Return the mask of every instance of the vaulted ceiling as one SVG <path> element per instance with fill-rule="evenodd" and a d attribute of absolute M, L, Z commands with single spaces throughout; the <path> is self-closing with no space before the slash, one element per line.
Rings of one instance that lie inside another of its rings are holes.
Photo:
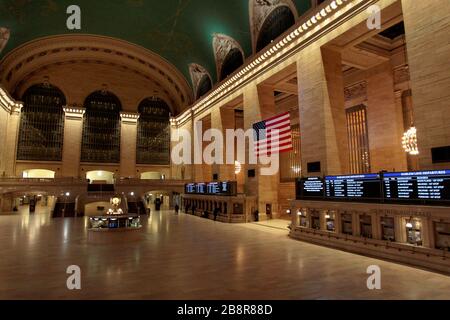
<path fill-rule="evenodd" d="M 75 3 L 71 0 L 0 0 L 0 26 L 10 29 L 10 38 L 4 49 L 0 54 L 0 59 L 19 46 L 37 38 L 65 34 L 93 34 L 114 37 L 142 46 L 160 55 L 174 65 L 190 83 L 189 64 L 196 63 L 202 66 L 216 79 L 216 68 L 213 47 L 213 37 L 217 32 L 231 37 L 239 43 L 246 57 L 252 56 L 252 34 L 251 36 L 249 0 L 241 0 L 113 0 L 103 1 L 81 0 L 75 2 L 81 9 L 82 29 L 74 31 L 67 30 L 66 21 L 69 16 L 66 12 L 68 6 Z M 294 0 L 299 16 L 311 8 L 311 0 Z M 260 5 L 281 2 L 285 0 L 254 0 Z"/>

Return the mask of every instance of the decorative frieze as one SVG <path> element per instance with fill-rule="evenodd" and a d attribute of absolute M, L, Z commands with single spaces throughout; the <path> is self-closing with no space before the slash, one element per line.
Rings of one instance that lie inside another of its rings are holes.
<path fill-rule="evenodd" d="M 252 31 L 252 38 L 255 47 L 256 45 L 256 40 L 261 29 L 266 19 L 272 12 L 275 9 L 282 6 L 288 6 L 294 14 L 297 19 L 297 10 L 294 4 L 291 0 L 255 0 L 251 1 L 250 10 L 250 19 Z"/>
<path fill-rule="evenodd" d="M 408 65 L 404 65 L 394 69 L 394 82 L 395 84 L 399 84 L 405 82 L 410 81 L 410 76 L 409 67 Z"/>
<path fill-rule="evenodd" d="M 241 52 L 244 58 L 244 54 L 242 49 L 238 42 L 232 38 L 226 35 L 215 33 L 213 39 L 213 46 L 216 63 L 218 77 L 220 77 L 220 71 L 225 60 L 227 56 L 230 51 L 236 48 Z"/>
<path fill-rule="evenodd" d="M 367 81 L 363 81 L 356 84 L 349 86 L 344 89 L 345 99 L 347 102 L 353 100 L 353 99 L 362 98 L 365 100 L 367 99 Z"/>
<path fill-rule="evenodd" d="M 194 93 L 196 93 L 199 86 L 199 84 L 204 75 L 207 75 L 211 80 L 211 77 L 209 73 L 205 68 L 198 64 L 193 63 L 189 65 L 189 69 L 192 82 L 194 91 Z"/>

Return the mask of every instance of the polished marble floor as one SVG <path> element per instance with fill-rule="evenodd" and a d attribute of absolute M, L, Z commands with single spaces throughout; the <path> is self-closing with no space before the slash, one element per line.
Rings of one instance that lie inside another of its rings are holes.
<path fill-rule="evenodd" d="M 287 230 L 254 224 L 240 225 L 223 224 L 183 214 L 177 216 L 167 211 L 145 219 L 138 240 L 130 242 L 122 241 L 104 245 L 90 244 L 87 240 L 86 219 L 51 219 L 44 211 L 31 216 L 26 213 L 0 216 L 0 299 L 450 299 L 450 277 L 396 264 L 333 250 L 292 240 L 287 237 Z M 69 291 L 66 286 L 66 268 L 71 265 L 79 265 L 82 271 L 82 289 L 78 291 Z M 367 277 L 366 270 L 369 265 L 380 265 L 382 272 L 382 291 L 369 291 L 366 285 Z"/>

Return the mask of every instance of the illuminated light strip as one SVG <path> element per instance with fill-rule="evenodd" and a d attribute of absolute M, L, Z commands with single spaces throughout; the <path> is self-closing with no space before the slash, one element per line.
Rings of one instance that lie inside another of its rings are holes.
<path fill-rule="evenodd" d="M 345 3 L 360 2 L 363 0 L 334 0 L 328 5 L 312 15 L 309 19 L 294 31 L 262 53 L 240 71 L 231 78 L 214 90 L 191 108 L 188 111 L 200 114 L 213 103 L 212 99 L 219 99 L 242 83 L 249 76 L 250 72 L 255 72 L 258 67 L 260 67 L 263 61 L 271 56 L 288 44 L 291 44 L 294 40 L 298 40 L 302 33 L 317 24 L 328 15 L 338 11 Z M 189 116 L 187 112 L 174 119 L 174 123 L 178 125 L 183 124 Z M 280 52 L 275 56 L 280 56 L 282 52 Z"/>
<path fill-rule="evenodd" d="M 138 120 L 140 116 L 140 114 L 136 113 L 122 112 L 120 113 L 121 121 L 124 123 L 137 124 Z"/>

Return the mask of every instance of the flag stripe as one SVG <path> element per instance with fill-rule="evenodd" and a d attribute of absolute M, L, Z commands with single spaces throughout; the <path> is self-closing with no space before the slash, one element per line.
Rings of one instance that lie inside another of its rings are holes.
<path fill-rule="evenodd" d="M 290 117 L 290 113 L 287 112 L 254 124 L 253 126 L 255 133 L 254 150 L 257 156 L 274 154 L 278 153 L 287 152 L 293 150 L 292 131 Z"/>

